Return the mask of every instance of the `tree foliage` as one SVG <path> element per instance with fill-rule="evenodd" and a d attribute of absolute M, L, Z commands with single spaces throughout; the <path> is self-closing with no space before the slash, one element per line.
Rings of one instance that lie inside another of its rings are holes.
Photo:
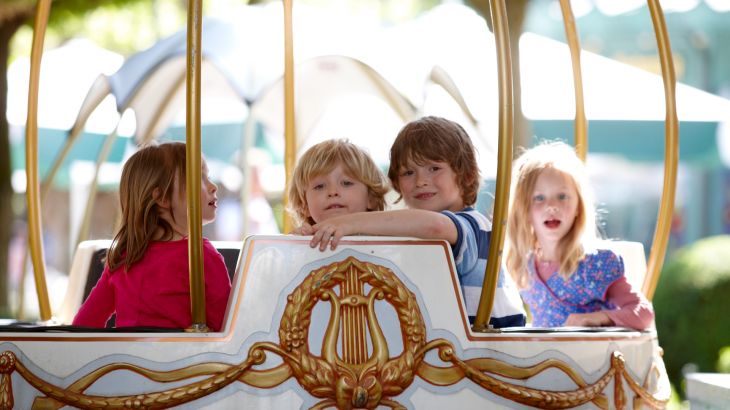
<path fill-rule="evenodd" d="M 682 370 L 685 365 L 692 363 L 699 371 L 712 372 L 716 370 L 720 349 L 730 344 L 730 318 L 727 314 L 727 297 L 730 293 L 730 266 L 727 262 L 727 254 L 730 247 L 730 235 L 725 235 L 703 239 L 678 251 L 664 268 L 653 301 L 656 312 L 656 324 L 660 344 L 665 351 L 664 359 L 670 379 L 675 386 L 679 386 L 682 379 Z"/>

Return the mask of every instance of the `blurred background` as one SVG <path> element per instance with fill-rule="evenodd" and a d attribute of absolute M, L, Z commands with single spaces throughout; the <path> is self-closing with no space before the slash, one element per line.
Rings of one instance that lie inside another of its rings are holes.
<path fill-rule="evenodd" d="M 43 200 L 44 245 L 52 304 L 60 302 L 73 252 L 80 240 L 112 238 L 118 214 L 116 190 L 122 163 L 141 142 L 185 139 L 184 94 L 186 0 L 101 0 L 90 2 L 55 0 L 42 65 L 39 104 L 39 164 L 46 191 Z M 297 133 L 300 151 L 327 138 L 346 138 L 367 148 L 382 168 L 387 169 L 389 145 L 404 122 L 422 115 L 442 115 L 463 124 L 476 143 L 484 182 L 477 207 L 491 214 L 497 146 L 497 85 L 494 43 L 487 20 L 488 0 L 296 0 L 294 14 L 297 111 Z M 654 301 L 661 344 L 672 382 L 682 395 L 682 371 L 730 372 L 730 353 L 722 347 L 730 345 L 730 320 L 722 301 L 730 292 L 730 269 L 725 255 L 730 251 L 730 52 L 730 0 L 666 0 L 662 2 L 674 55 L 680 135 L 680 159 L 675 210 L 664 270 Z M 204 2 L 203 151 L 220 192 L 218 220 L 205 228 L 204 235 L 213 240 L 240 240 L 249 233 L 279 233 L 282 227 L 283 153 L 283 22 L 281 1 L 212 0 Z M 589 168 L 601 211 L 601 229 L 606 237 L 641 242 L 650 251 L 662 189 L 664 125 L 664 99 L 656 41 L 645 0 L 572 0 L 581 43 L 586 112 L 589 123 Z M 0 317 L 37 318 L 37 304 L 26 250 L 24 141 L 34 0 L 3 0 L 0 5 L 0 195 L 0 265 Z M 515 145 L 523 148 L 543 139 L 573 140 L 574 97 L 571 64 L 558 0 L 511 0 L 507 2 L 515 70 Z M 100 154 L 107 158 L 96 169 Z M 65 148 L 69 155 L 58 161 Z"/>

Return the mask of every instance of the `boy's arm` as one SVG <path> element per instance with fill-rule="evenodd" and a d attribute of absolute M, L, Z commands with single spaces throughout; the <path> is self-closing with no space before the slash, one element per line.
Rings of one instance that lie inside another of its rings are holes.
<path fill-rule="evenodd" d="M 312 248 L 319 246 L 320 251 L 326 250 L 328 242 L 333 251 L 343 236 L 360 234 L 365 235 L 400 236 L 408 236 L 426 239 L 441 239 L 446 240 L 453 245 L 457 239 L 457 230 L 450 218 L 438 212 L 414 209 L 405 209 L 388 211 L 361 212 L 333 217 L 313 226 L 314 233 L 310 244 Z"/>

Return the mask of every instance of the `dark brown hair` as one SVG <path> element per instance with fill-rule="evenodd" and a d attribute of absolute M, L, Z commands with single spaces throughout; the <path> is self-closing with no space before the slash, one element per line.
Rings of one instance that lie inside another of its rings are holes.
<path fill-rule="evenodd" d="M 390 150 L 390 166 L 388 172 L 388 176 L 395 190 L 400 194 L 400 188 L 398 182 L 398 176 L 401 170 L 410 161 L 420 165 L 427 161 L 435 161 L 448 163 L 456 175 L 464 206 L 473 206 L 476 202 L 480 179 L 479 170 L 476 159 L 475 149 L 468 134 L 458 123 L 440 117 L 428 116 L 411 122 L 405 125 L 398 134 Z"/>

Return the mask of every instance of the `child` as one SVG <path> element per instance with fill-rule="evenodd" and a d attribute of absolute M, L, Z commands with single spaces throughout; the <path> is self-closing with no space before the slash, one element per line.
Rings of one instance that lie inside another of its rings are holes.
<path fill-rule="evenodd" d="M 187 204 L 185 184 L 186 152 L 185 144 L 174 142 L 143 147 L 128 159 L 123 168 L 120 184 L 121 225 L 110 246 L 102 275 L 74 319 L 73 325 L 103 327 L 111 315 L 116 313 L 116 327 L 137 326 L 184 328 L 192 326 L 191 304 L 189 293 Z M 203 239 L 203 253 L 205 280 L 206 324 L 213 332 L 221 329 L 231 286 L 223 258 L 208 240 Z M 201 211 L 203 223 L 209 223 L 215 219 L 217 203 L 217 187 L 208 177 L 207 164 L 202 160 Z"/>
<path fill-rule="evenodd" d="M 610 250 L 595 249 L 597 239 L 595 223 L 595 212 L 583 163 L 571 147 L 563 143 L 546 143 L 528 150 L 519 158 L 514 167 L 507 231 L 506 262 L 507 269 L 515 279 L 522 295 L 533 315 L 533 325 L 540 327 L 571 326 L 620 326 L 644 330 L 653 322 L 653 311 L 650 303 L 638 292 L 633 289 L 624 276 L 623 260 Z"/>
<path fill-rule="evenodd" d="M 357 212 L 380 211 L 384 209 L 385 203 L 384 197 L 389 189 L 383 175 L 367 153 L 355 145 L 345 140 L 328 140 L 315 145 L 308 149 L 298 162 L 294 170 L 289 191 L 289 210 L 296 220 L 298 227 L 292 232 L 301 235 L 309 235 L 313 233 L 311 226 L 333 216 Z"/>
<path fill-rule="evenodd" d="M 328 244 L 334 250 L 343 236 L 359 234 L 399 236 L 411 236 L 426 239 L 444 239 L 451 244 L 468 316 L 472 322 L 476 314 L 484 278 L 491 226 L 486 217 L 473 209 L 479 186 L 479 171 L 473 146 L 469 137 L 462 127 L 447 119 L 436 117 L 425 117 L 406 124 L 399 133 L 391 149 L 388 175 L 395 189 L 409 209 L 353 214 L 330 218 L 311 227 L 314 232 L 310 245 L 325 250 Z M 490 324 L 496 327 L 523 326 L 526 318 L 516 289 L 508 278 L 501 271 Z"/>

